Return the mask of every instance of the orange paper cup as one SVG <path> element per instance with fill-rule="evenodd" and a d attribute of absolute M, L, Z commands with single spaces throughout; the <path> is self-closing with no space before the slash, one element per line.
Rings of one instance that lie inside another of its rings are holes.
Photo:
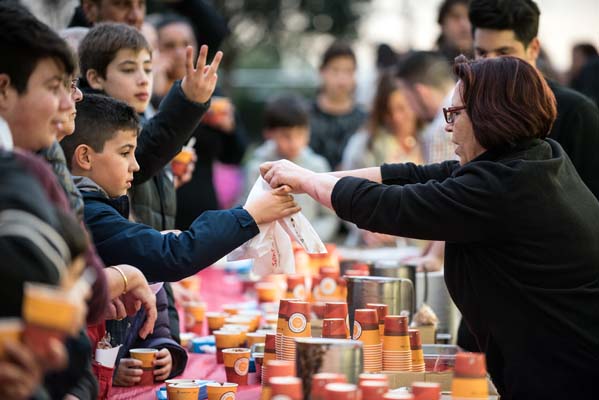
<path fill-rule="evenodd" d="M 249 368 L 250 356 L 251 351 L 247 348 L 232 348 L 222 350 L 224 360 L 225 370 L 228 382 L 236 383 L 239 385 L 247 385 Z"/>
<path fill-rule="evenodd" d="M 142 376 L 140 381 L 137 385 L 153 385 L 154 381 L 154 374 L 153 376 L 154 367 L 153 362 L 156 357 L 158 350 L 151 348 L 137 348 L 130 350 L 130 357 L 134 359 L 140 360 L 142 363 L 141 370 L 142 368 Z"/>
<path fill-rule="evenodd" d="M 200 302 L 189 302 L 184 305 L 185 315 L 185 325 L 187 330 L 197 334 L 202 335 L 203 322 L 205 317 L 206 305 Z"/>
<path fill-rule="evenodd" d="M 207 383 L 206 386 L 207 392 L 207 396 L 208 400 L 235 400 L 238 384 L 234 383 L 215 383 Z"/>
<path fill-rule="evenodd" d="M 271 395 L 273 399 L 298 400 L 303 400 L 302 382 L 300 378 L 288 376 L 286 377 L 271 377 L 270 379 Z"/>
<path fill-rule="evenodd" d="M 223 312 L 207 312 L 206 314 L 206 318 L 208 323 L 209 333 L 211 333 L 216 330 L 220 329 L 225 323 L 225 319 L 227 316 L 227 314 Z"/>
<path fill-rule="evenodd" d="M 416 400 L 439 400 L 441 393 L 440 384 L 435 382 L 414 382 L 412 385 L 412 393 L 415 399 Z"/>
<path fill-rule="evenodd" d="M 238 347 L 241 343 L 241 338 L 239 332 L 235 331 L 214 331 L 215 343 L 217 350 L 216 355 L 217 363 L 222 364 L 224 360 L 222 350 L 229 348 L 234 348 Z"/>
<path fill-rule="evenodd" d="M 169 400 L 197 400 L 199 395 L 200 389 L 199 384 L 191 382 L 193 383 L 183 383 L 167 384 L 167 396 Z"/>
<path fill-rule="evenodd" d="M 311 394 L 311 400 L 324 400 L 326 395 L 325 390 L 325 386 L 330 383 L 346 383 L 346 375 L 339 373 L 318 373 L 313 375 L 312 379 Z"/>

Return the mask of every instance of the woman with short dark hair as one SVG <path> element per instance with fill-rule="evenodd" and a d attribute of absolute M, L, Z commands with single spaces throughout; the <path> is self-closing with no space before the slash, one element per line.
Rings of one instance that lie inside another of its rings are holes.
<path fill-rule="evenodd" d="M 286 183 L 299 193 L 307 193 L 320 202 L 333 208 L 339 216 L 367 230 L 407 237 L 446 241 L 445 278 L 450 294 L 487 357 L 488 370 L 503 399 L 592 399 L 599 391 L 599 222 L 599 203 L 581 180 L 570 160 L 558 143 L 546 137 L 556 117 L 555 99 L 541 75 L 526 62 L 511 56 L 470 62 L 459 60 L 455 68 L 459 78 L 450 108 L 445 109 L 446 131 L 451 134 L 460 160 L 422 166 L 411 164 L 385 164 L 380 167 L 318 175 L 285 161 L 263 164 L 260 171 L 273 188 Z"/>

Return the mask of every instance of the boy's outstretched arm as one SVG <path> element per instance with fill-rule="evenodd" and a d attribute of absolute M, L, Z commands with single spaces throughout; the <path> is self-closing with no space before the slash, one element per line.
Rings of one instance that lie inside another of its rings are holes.
<path fill-rule="evenodd" d="M 148 281 L 177 281 L 196 273 L 202 269 L 211 265 L 259 233 L 258 224 L 266 223 L 298 212 L 299 208 L 288 193 L 289 188 L 282 188 L 275 192 L 269 192 L 242 208 L 205 212 L 192 223 L 189 229 L 178 234 L 172 233 L 164 235 L 149 226 L 132 222 L 123 217 L 107 203 L 86 200 L 85 221 L 91 231 L 98 252 L 107 265 L 129 264 L 133 265 L 142 271 Z"/>

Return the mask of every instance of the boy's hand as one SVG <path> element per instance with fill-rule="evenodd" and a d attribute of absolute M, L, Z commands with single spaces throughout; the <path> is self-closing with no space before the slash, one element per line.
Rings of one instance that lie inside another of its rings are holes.
<path fill-rule="evenodd" d="M 167 379 L 171 372 L 172 368 L 172 358 L 168 349 L 164 348 L 159 350 L 153 363 L 155 368 L 154 372 L 154 377 L 156 381 L 163 381 Z"/>
<path fill-rule="evenodd" d="M 290 186 L 282 186 L 272 191 L 265 193 L 250 202 L 246 203 L 244 207 L 253 218 L 258 225 L 271 222 L 290 215 L 300 211 L 301 209 L 290 194 L 291 190 Z"/>
<path fill-rule="evenodd" d="M 209 100 L 216 86 L 218 77 L 217 72 L 223 53 L 218 51 L 210 65 L 206 65 L 208 50 L 207 45 L 202 45 L 200 50 L 195 68 L 193 64 L 193 48 L 189 45 L 186 50 L 186 74 L 181 84 L 184 93 L 189 100 L 199 103 L 204 103 Z"/>
<path fill-rule="evenodd" d="M 117 367 L 117 371 L 114 378 L 113 384 L 116 386 L 132 386 L 140 382 L 142 373 L 142 361 L 130 358 L 122 358 L 119 363 Z"/>

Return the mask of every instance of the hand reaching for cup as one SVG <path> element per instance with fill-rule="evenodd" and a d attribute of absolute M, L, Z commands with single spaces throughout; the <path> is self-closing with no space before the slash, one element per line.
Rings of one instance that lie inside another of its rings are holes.
<path fill-rule="evenodd" d="M 270 192 L 266 192 L 247 203 L 244 207 L 253 218 L 258 225 L 271 222 L 288 216 L 301 211 L 301 209 L 290 194 L 291 190 L 290 186 L 281 186 Z"/>

